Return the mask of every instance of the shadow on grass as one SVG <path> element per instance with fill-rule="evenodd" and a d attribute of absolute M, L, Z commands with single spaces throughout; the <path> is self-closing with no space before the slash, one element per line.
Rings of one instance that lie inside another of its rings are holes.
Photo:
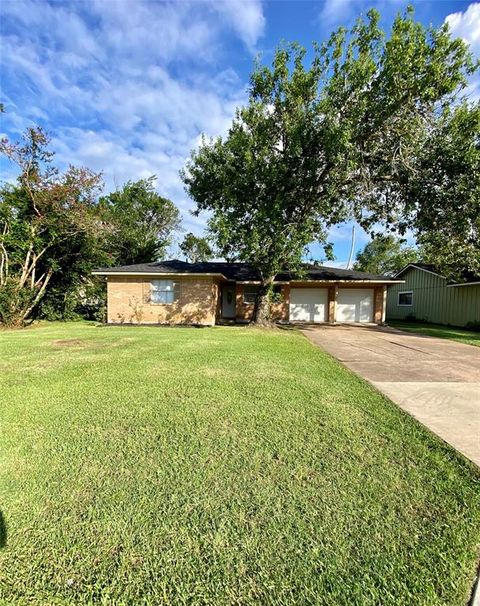
<path fill-rule="evenodd" d="M 7 530 L 5 520 L 3 514 L 0 509 L 0 549 L 4 547 L 6 545 L 7 539 Z"/>
<path fill-rule="evenodd" d="M 297 332 L 303 327 L 302 325 L 286 323 L 278 323 L 277 322 L 276 327 L 282 330 L 291 331 L 297 331 Z"/>
<path fill-rule="evenodd" d="M 139 328 L 157 328 L 170 329 L 193 328 L 203 329 L 212 327 L 212 325 L 206 324 L 187 324 L 189 323 L 181 324 L 155 323 L 143 323 L 121 322 L 114 323 L 113 321 L 108 323 L 102 323 L 94 324 L 96 328 L 122 327 Z"/>

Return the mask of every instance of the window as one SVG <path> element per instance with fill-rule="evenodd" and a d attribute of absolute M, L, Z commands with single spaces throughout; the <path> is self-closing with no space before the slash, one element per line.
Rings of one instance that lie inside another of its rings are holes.
<path fill-rule="evenodd" d="M 245 285 L 244 287 L 243 298 L 243 302 L 246 304 L 254 304 L 258 293 L 259 291 L 259 286 L 251 285 Z"/>
<path fill-rule="evenodd" d="M 151 302 L 155 304 L 172 304 L 178 297 L 179 283 L 171 280 L 155 280 L 151 282 Z"/>
<path fill-rule="evenodd" d="M 411 291 L 407 291 L 405 292 L 399 292 L 398 295 L 398 305 L 401 306 L 412 306 L 413 304 L 413 292 Z"/>
<path fill-rule="evenodd" d="M 282 285 L 276 284 L 278 285 L 274 285 L 272 293 L 270 299 L 272 303 L 279 303 L 283 301 L 284 301 L 283 291 L 282 289 Z"/>

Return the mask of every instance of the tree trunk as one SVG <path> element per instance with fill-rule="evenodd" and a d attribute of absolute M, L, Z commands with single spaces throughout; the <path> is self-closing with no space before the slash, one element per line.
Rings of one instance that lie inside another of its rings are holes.
<path fill-rule="evenodd" d="M 22 321 L 26 320 L 35 307 L 39 302 L 45 293 L 46 288 L 53 274 L 53 270 L 54 269 L 50 268 L 43 279 L 43 283 L 40 288 L 35 297 L 31 303 L 23 313 L 22 317 Z"/>
<path fill-rule="evenodd" d="M 263 281 L 260 287 L 259 292 L 257 295 L 251 322 L 260 325 L 267 326 L 272 324 L 270 317 L 270 292 L 273 282 L 274 276 Z"/>

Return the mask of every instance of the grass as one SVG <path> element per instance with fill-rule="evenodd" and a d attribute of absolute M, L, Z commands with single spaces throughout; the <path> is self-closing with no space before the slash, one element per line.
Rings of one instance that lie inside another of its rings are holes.
<path fill-rule="evenodd" d="M 0 552 L 0 600 L 1 604 L 56 605 L 236 605 L 417 606 L 466 604 L 474 577 L 480 539 L 480 472 L 373 389 L 295 332 L 237 327 L 194 328 L 100 327 L 85 323 L 57 324 L 0 333 L 0 403 L 2 414 L 0 457 L 1 507 L 6 528 L 6 545 Z"/>
<path fill-rule="evenodd" d="M 453 340 L 470 345 L 480 346 L 480 332 L 464 329 L 441 325 L 426 323 L 399 321 L 389 321 L 388 324 L 396 328 L 410 332 L 422 334 L 435 337 Z"/>

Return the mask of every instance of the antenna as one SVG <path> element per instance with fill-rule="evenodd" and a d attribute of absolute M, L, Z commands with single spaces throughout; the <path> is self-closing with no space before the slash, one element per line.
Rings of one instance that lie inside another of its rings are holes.
<path fill-rule="evenodd" d="M 355 226 L 353 223 L 352 228 L 352 236 L 350 252 L 347 264 L 346 269 L 350 269 L 350 267 L 352 260 L 354 250 L 355 242 Z"/>

